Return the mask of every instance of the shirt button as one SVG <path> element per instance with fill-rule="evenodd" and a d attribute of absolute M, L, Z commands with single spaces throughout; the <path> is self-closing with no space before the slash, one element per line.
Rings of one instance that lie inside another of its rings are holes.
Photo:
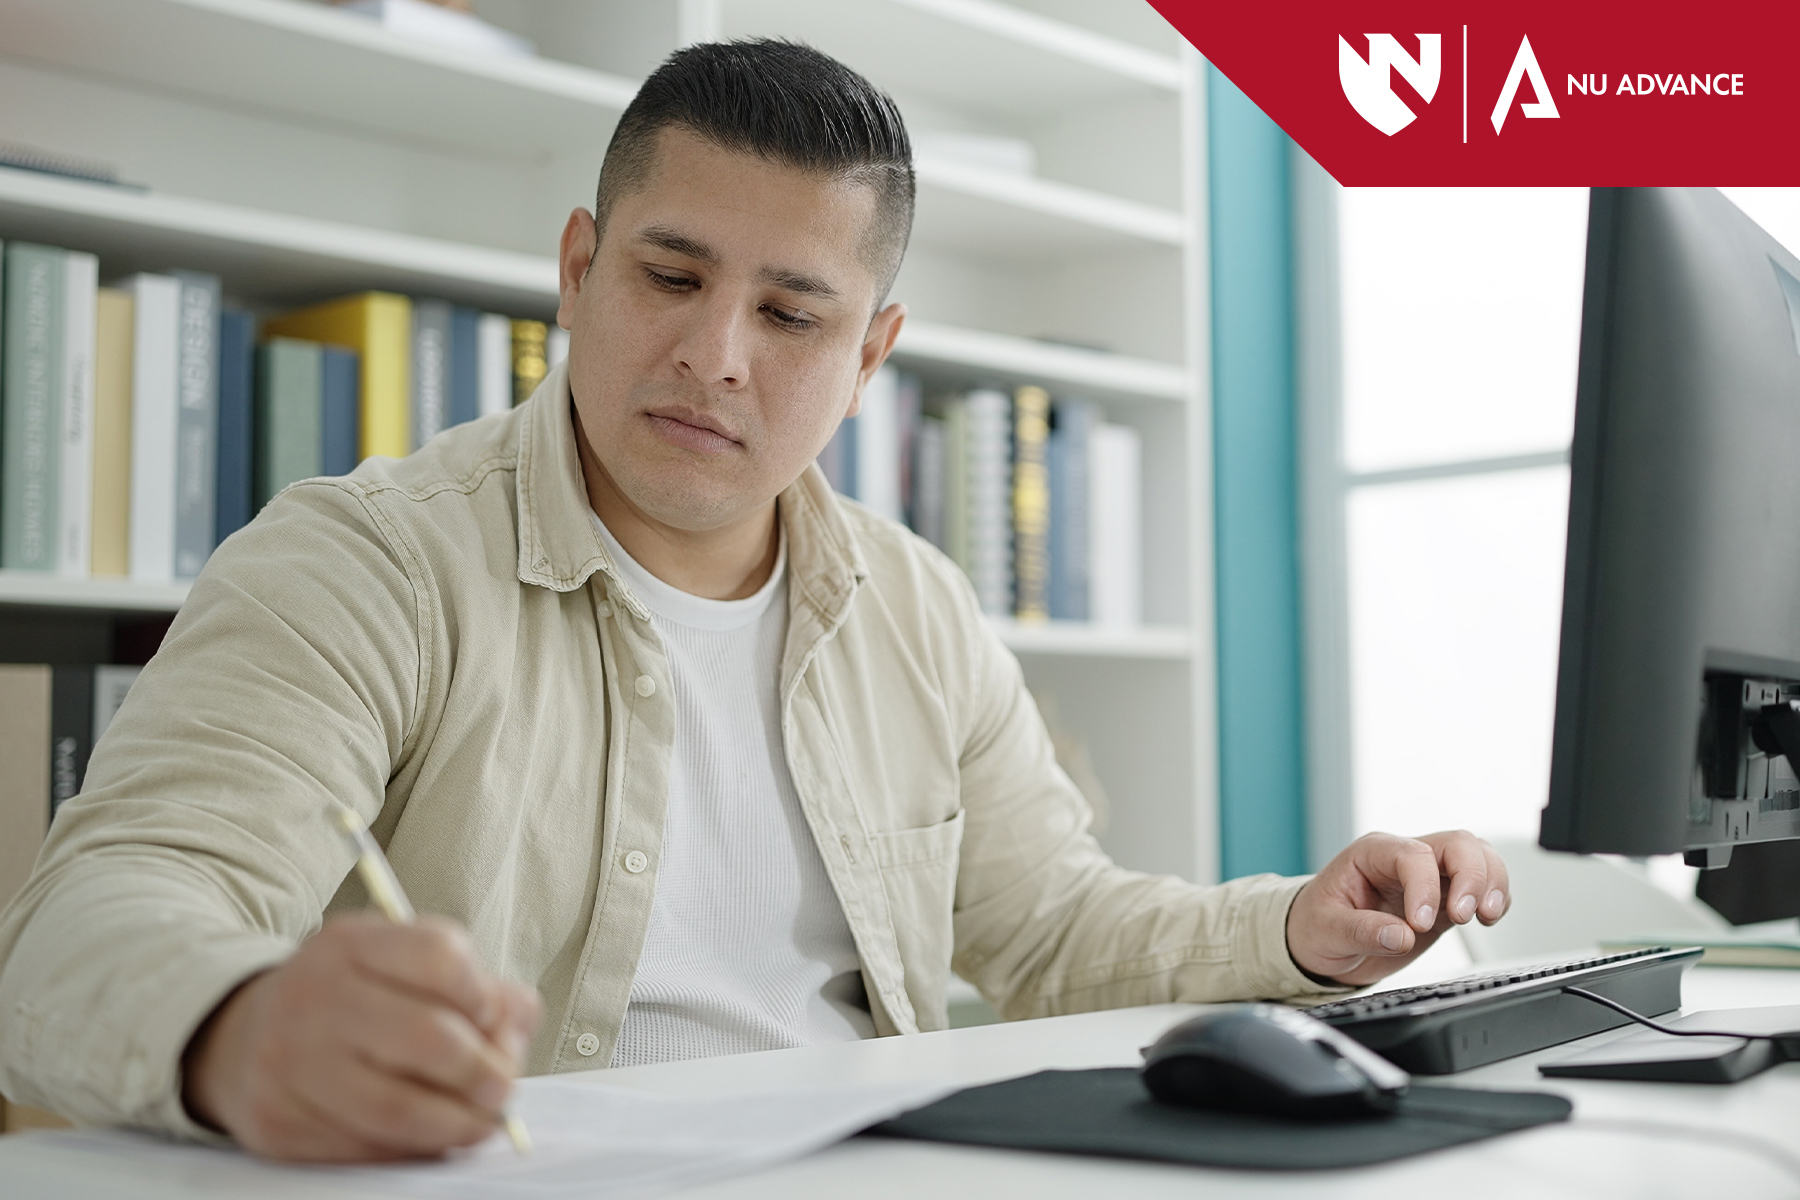
<path fill-rule="evenodd" d="M 627 871 L 634 874 L 642 873 L 649 864 L 648 858 L 643 852 L 635 850 L 628 853 L 624 859 L 624 866 Z"/>
<path fill-rule="evenodd" d="M 597 612 L 601 619 L 611 618 L 613 611 L 612 605 L 606 601 L 602 601 L 597 606 Z"/>
<path fill-rule="evenodd" d="M 599 1046 L 599 1039 L 595 1034 L 588 1032 L 580 1035 L 576 1041 L 576 1048 L 579 1054 L 585 1057 L 590 1057 L 597 1053 Z"/>
<path fill-rule="evenodd" d="M 640 675 L 635 682 L 635 689 L 640 696 L 646 698 L 651 697 L 656 691 L 656 681 L 650 675 Z"/>

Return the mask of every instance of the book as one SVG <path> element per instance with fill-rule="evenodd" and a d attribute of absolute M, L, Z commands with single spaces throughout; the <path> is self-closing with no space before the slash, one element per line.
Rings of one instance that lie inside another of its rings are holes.
<path fill-rule="evenodd" d="M 1097 624 L 1112 627 L 1136 626 L 1142 621 L 1142 562 L 1141 439 L 1135 428 L 1103 423 L 1093 426 L 1090 433 L 1090 619 Z"/>
<path fill-rule="evenodd" d="M 457 425 L 477 418 L 480 414 L 480 323 L 482 314 L 472 308 L 457 306 L 451 309 L 448 376 L 449 388 L 448 425 Z"/>
<path fill-rule="evenodd" d="M 857 469 L 859 465 L 857 451 L 858 429 L 856 417 L 842 419 L 837 429 L 817 458 L 817 462 L 834 492 L 855 499 L 858 495 Z"/>
<path fill-rule="evenodd" d="M 113 288 L 101 288 L 96 296 L 96 332 L 93 488 L 91 502 L 90 573 L 96 576 L 119 577 L 129 574 L 130 497 L 134 304 L 131 292 Z"/>
<path fill-rule="evenodd" d="M 1617 953 L 1663 946 L 1678 947 L 1699 946 L 1704 949 L 1700 964 L 1714 966 L 1800 969 L 1800 935 L 1784 936 L 1773 935 L 1759 930 L 1754 932 L 1734 932 L 1700 935 L 1691 932 L 1610 939 L 1603 939 L 1599 945 L 1606 953 Z"/>
<path fill-rule="evenodd" d="M 49 805 L 52 816 L 62 803 L 76 796 L 81 788 L 93 744 L 95 679 L 93 668 L 88 666 L 55 666 L 52 672 Z"/>
<path fill-rule="evenodd" d="M 416 450 L 448 427 L 450 403 L 450 346 L 452 309 L 446 301 L 415 298 L 412 304 L 412 368 L 411 449 Z"/>
<path fill-rule="evenodd" d="M 861 408 L 854 419 L 855 498 L 880 516 L 897 521 L 902 518 L 900 479 L 901 450 L 898 405 L 898 372 L 891 366 L 884 365 L 873 374 L 863 389 Z"/>
<path fill-rule="evenodd" d="M 0 910 L 10 903 L 27 881 L 49 825 L 52 670 L 46 665 L 0 665 Z"/>
<path fill-rule="evenodd" d="M 943 494 L 943 541 L 940 548 L 968 575 L 969 569 L 968 473 L 968 402 L 960 396 L 944 401 L 943 409 L 944 471 Z"/>
<path fill-rule="evenodd" d="M 360 360 L 355 352 L 328 345 L 321 348 L 321 442 L 320 473 L 332 476 L 346 475 L 354 471 L 360 459 Z"/>
<path fill-rule="evenodd" d="M 529 399 L 536 390 L 547 372 L 547 364 L 545 359 L 547 330 L 544 322 L 528 320 L 512 320 L 511 325 L 511 354 L 513 381 L 513 405 L 517 405 Z"/>
<path fill-rule="evenodd" d="M 898 474 L 900 519 L 910 525 L 913 519 L 915 460 L 919 424 L 922 417 L 922 382 L 916 373 L 899 369 L 896 373 L 895 402 L 895 421 L 899 460 Z"/>
<path fill-rule="evenodd" d="M 966 426 L 963 453 L 967 570 L 983 612 L 998 616 L 1010 615 L 1014 610 L 1011 399 L 996 389 L 976 389 L 966 397 Z"/>
<path fill-rule="evenodd" d="M 1053 407 L 1052 429 L 1045 447 L 1049 480 L 1050 516 L 1047 541 L 1049 614 L 1054 620 L 1085 621 L 1090 618 L 1089 577 L 1091 427 L 1100 419 L 1093 403 L 1077 400 L 1057 400 Z"/>
<path fill-rule="evenodd" d="M 193 579 L 199 574 L 215 545 L 216 454 L 219 315 L 221 307 L 221 284 L 216 276 L 178 270 L 172 273 L 179 286 L 177 364 L 177 437 L 174 570 L 177 579 Z"/>
<path fill-rule="evenodd" d="M 104 664 L 93 667 L 93 725 L 91 745 L 97 746 L 126 697 L 131 687 L 143 670 L 142 666 Z"/>
<path fill-rule="evenodd" d="M 512 344 L 511 319 L 501 314 L 482 313 L 478 322 L 478 414 L 484 416 L 507 411 L 513 403 Z"/>
<path fill-rule="evenodd" d="M 164 584 L 174 579 L 177 439 L 177 359 L 180 283 L 169 275 L 138 274 L 122 284 L 133 298 L 133 329 L 129 539 L 129 569 L 132 580 Z"/>
<path fill-rule="evenodd" d="M 256 511 L 254 465 L 255 320 L 251 313 L 228 308 L 220 314 L 219 334 L 215 509 L 215 543 L 220 543 L 248 523 Z"/>
<path fill-rule="evenodd" d="M 1049 481 L 1045 453 L 1049 430 L 1050 398 L 1042 387 L 1027 385 L 1015 389 L 1013 400 L 1012 522 L 1013 530 L 1014 617 L 1024 621 L 1041 621 L 1049 618 L 1048 538 L 1050 513 Z"/>
<path fill-rule="evenodd" d="M 98 259 L 92 254 L 64 250 L 63 308 L 58 379 L 60 414 L 60 443 L 57 572 L 64 578 L 86 578 L 90 573 L 95 421 L 95 391 L 94 366 L 97 332 Z"/>
<path fill-rule="evenodd" d="M 280 337 L 268 340 L 257 348 L 256 433 L 255 473 L 257 504 L 262 506 L 291 483 L 323 474 L 323 347 L 317 342 Z"/>
<path fill-rule="evenodd" d="M 388 30 L 401 36 L 470 51 L 526 57 L 536 54 L 536 47 L 529 39 L 488 23 L 473 14 L 422 0 L 337 0 L 343 9 L 372 19 Z"/>
<path fill-rule="evenodd" d="M 60 344 L 65 279 L 64 252 L 52 247 L 12 241 L 4 249 L 4 351 L 0 353 L 0 531 L 0 567 L 55 572 L 59 562 L 60 387 L 58 378 L 62 359 Z"/>
<path fill-rule="evenodd" d="M 945 479 L 946 475 L 945 422 L 939 417 L 922 415 L 919 419 L 913 445 L 912 464 L 913 485 L 910 524 L 915 532 L 941 550 L 946 549 L 945 532 Z"/>
<path fill-rule="evenodd" d="M 407 297 L 386 292 L 365 292 L 321 304 L 265 321 L 264 336 L 279 336 L 316 341 L 353 350 L 359 355 L 360 431 L 359 458 L 373 456 L 403 457 L 412 450 L 411 383 L 412 333 L 411 302 Z"/>
<path fill-rule="evenodd" d="M 553 322 L 548 324 L 546 330 L 545 353 L 546 369 L 553 368 L 561 363 L 567 358 L 570 338 L 569 332 Z"/>

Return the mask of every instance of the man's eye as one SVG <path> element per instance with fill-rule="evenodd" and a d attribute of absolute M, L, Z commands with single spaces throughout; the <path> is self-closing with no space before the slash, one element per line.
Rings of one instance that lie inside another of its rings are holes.
<path fill-rule="evenodd" d="M 669 275 L 646 267 L 646 274 L 654 285 L 665 290 L 676 291 L 683 291 L 690 290 L 697 285 L 697 281 L 685 276 L 679 276 Z"/>
<path fill-rule="evenodd" d="M 764 305 L 763 309 L 776 323 L 786 328 L 799 330 L 812 327 L 814 321 L 802 314 L 788 311 L 771 305 Z"/>

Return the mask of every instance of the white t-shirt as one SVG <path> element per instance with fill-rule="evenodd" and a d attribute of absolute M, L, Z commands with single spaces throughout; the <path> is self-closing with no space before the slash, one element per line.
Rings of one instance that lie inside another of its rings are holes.
<path fill-rule="evenodd" d="M 723 602 L 694 596 L 660 581 L 633 560 L 596 518 L 600 534 L 626 583 L 646 605 L 667 652 L 677 719 L 665 827 L 651 918 L 612 1065 L 621 1066 L 873 1037 L 853 937 L 799 804 L 782 743 L 778 688 L 788 613 L 785 535 L 770 580 L 751 598 Z"/>

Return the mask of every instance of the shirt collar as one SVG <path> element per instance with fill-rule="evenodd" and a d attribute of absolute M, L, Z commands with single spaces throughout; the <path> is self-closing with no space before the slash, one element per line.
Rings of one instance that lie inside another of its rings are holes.
<path fill-rule="evenodd" d="M 520 424 L 516 494 L 518 518 L 518 579 L 523 583 L 568 593 L 584 586 L 597 571 L 607 577 L 609 594 L 621 599 L 643 620 L 649 612 L 622 579 L 596 528 L 580 465 L 565 361 L 552 368 L 524 408 Z M 778 497 L 778 511 L 787 543 L 790 604 L 810 607 L 827 628 L 835 629 L 845 618 L 855 592 L 869 574 L 857 540 L 823 473 L 814 462 Z"/>

